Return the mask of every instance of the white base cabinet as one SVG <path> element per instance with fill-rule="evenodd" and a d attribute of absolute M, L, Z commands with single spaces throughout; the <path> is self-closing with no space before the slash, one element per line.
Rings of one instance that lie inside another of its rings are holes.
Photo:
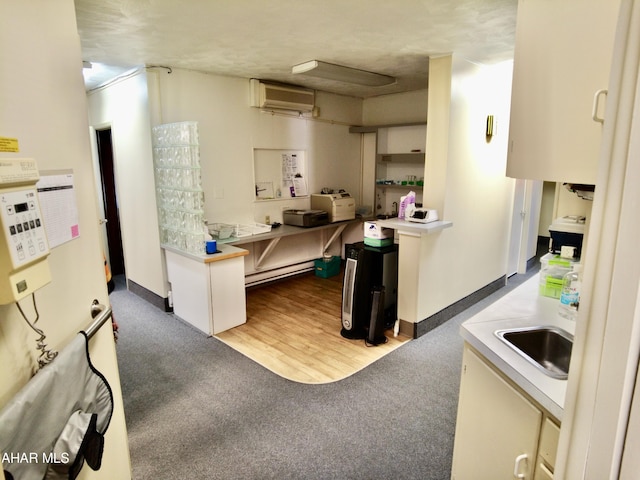
<path fill-rule="evenodd" d="M 224 245 L 218 247 L 222 252 L 212 261 L 203 256 L 191 255 L 165 248 L 166 261 L 168 277 L 172 287 L 174 314 L 208 335 L 213 335 L 245 323 L 246 319 L 246 297 L 244 281 L 244 258 L 246 250 Z"/>
<path fill-rule="evenodd" d="M 553 436 L 545 448 L 547 452 L 553 452 L 553 458 L 539 458 L 538 453 L 542 427 L 548 422 L 555 426 L 542 410 L 509 383 L 469 347 L 465 345 L 455 439 L 452 472 L 451 478 L 457 480 L 487 480 L 517 478 L 528 479 L 553 478 L 553 466 L 548 460 L 555 460 L 555 450 L 558 446 L 553 447 Z M 543 467 L 549 472 L 546 477 Z"/>

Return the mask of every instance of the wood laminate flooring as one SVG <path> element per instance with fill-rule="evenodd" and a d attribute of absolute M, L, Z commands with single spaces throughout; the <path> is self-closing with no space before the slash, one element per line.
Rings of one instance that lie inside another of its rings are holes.
<path fill-rule="evenodd" d="M 247 290 L 247 323 L 221 333 L 215 337 L 266 368 L 283 377 L 293 381 L 312 384 L 330 383 L 345 378 L 362 369 L 411 339 L 401 335 L 394 337 L 391 330 L 386 331 L 387 343 L 368 347 L 363 340 L 349 340 L 340 335 L 341 317 L 342 274 L 327 279 L 321 278 L 311 272 Z"/>

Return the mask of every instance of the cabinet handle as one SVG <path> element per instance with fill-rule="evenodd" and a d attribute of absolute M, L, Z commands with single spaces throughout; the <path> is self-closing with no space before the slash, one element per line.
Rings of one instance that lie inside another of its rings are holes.
<path fill-rule="evenodd" d="M 521 454 L 515 458 L 514 468 L 514 472 L 513 474 L 515 479 L 525 479 L 526 477 L 526 473 L 519 473 L 520 471 L 520 466 L 523 461 L 527 462 L 528 458 L 528 454 Z"/>
<path fill-rule="evenodd" d="M 600 123 L 604 123 L 604 117 L 598 117 L 598 109 L 601 95 L 605 95 L 609 94 L 607 89 L 601 89 L 595 92 L 592 109 L 592 119 L 596 122 Z"/>

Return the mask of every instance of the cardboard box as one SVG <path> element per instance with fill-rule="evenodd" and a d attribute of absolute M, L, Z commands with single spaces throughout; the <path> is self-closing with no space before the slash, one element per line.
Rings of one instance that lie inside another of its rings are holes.
<path fill-rule="evenodd" d="M 395 239 L 391 238 L 381 239 L 365 237 L 364 240 L 364 244 L 368 246 L 379 247 L 377 248 L 384 247 L 385 247 L 393 245 Z"/>
<path fill-rule="evenodd" d="M 379 226 L 377 222 L 368 221 L 364 223 L 364 237 L 367 238 L 381 239 L 392 238 L 394 237 L 394 230 L 390 228 L 386 228 Z"/>

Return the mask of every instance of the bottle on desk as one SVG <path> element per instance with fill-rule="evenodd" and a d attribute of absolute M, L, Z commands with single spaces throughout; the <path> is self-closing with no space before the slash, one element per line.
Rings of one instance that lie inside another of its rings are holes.
<path fill-rule="evenodd" d="M 578 264 L 573 266 L 573 270 L 564 275 L 563 279 L 559 310 L 559 316 L 576 321 L 579 304 L 582 275 L 582 266 Z"/>

